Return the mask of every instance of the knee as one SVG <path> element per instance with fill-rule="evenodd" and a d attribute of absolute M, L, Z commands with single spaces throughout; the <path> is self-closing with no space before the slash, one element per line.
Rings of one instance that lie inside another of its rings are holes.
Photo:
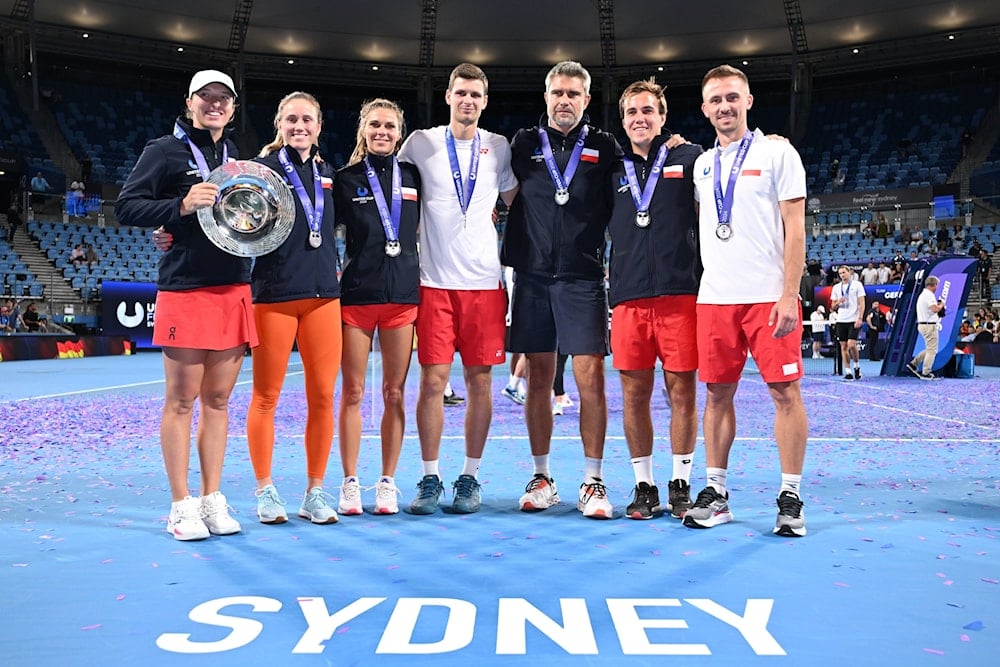
<path fill-rule="evenodd" d="M 209 391 L 203 393 L 201 397 L 201 403 L 203 408 L 212 410 L 225 411 L 228 409 L 230 393 L 229 391 Z"/>
<path fill-rule="evenodd" d="M 364 385 L 360 383 L 353 383 L 349 384 L 345 383 L 342 387 L 342 394 L 341 398 L 343 405 L 352 407 L 360 404 L 363 399 L 364 391 Z"/>
<path fill-rule="evenodd" d="M 385 385 L 382 389 L 383 402 L 386 408 L 395 408 L 401 406 L 403 403 L 404 392 L 402 387 Z"/>

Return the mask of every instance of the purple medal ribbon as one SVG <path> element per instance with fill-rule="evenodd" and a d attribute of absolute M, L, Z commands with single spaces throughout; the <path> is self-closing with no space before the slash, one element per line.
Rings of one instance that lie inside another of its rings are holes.
<path fill-rule="evenodd" d="M 713 186 L 719 226 L 717 233 L 720 239 L 727 240 L 731 235 L 731 217 L 734 198 L 734 191 L 736 182 L 754 137 L 753 132 L 747 131 L 741 141 L 737 150 L 734 162 L 729 175 L 726 192 L 723 196 L 721 181 L 721 157 L 717 138 L 714 160 Z M 725 231 L 720 230 L 725 226 Z"/>
<path fill-rule="evenodd" d="M 175 123 L 173 133 L 174 137 L 188 144 L 192 153 L 203 181 L 207 181 L 211 172 L 208 166 L 203 153 L 188 136 L 184 130 L 179 124 Z M 228 147 L 223 140 L 223 147 L 222 164 L 226 164 L 229 160 L 228 153 Z"/>
<path fill-rule="evenodd" d="M 286 147 L 282 147 L 278 154 L 278 158 L 286 174 L 286 179 L 293 187 L 304 210 L 310 231 L 309 242 L 312 247 L 316 248 L 321 244 L 322 238 L 320 232 L 325 205 L 321 176 L 314 160 L 312 166 L 314 184 L 315 206 L 310 201 L 303 183 L 289 159 L 287 154 Z"/>
<path fill-rule="evenodd" d="M 467 182 L 463 184 L 455 143 L 455 139 L 450 127 L 446 127 L 446 145 L 454 184 L 459 204 L 464 217 L 469 207 L 475 187 L 479 163 L 481 142 L 478 129 L 472 141 L 470 168 Z"/>
<path fill-rule="evenodd" d="M 544 160 L 556 189 L 556 203 L 562 206 L 569 201 L 569 186 L 574 176 L 580 161 L 585 142 L 589 132 L 589 126 L 583 125 L 566 167 L 565 173 L 560 173 L 554 157 L 546 128 L 541 127 L 537 129 Z"/>
<path fill-rule="evenodd" d="M 650 221 L 648 213 L 653 195 L 663 166 L 669 152 L 665 142 L 659 149 L 651 169 L 644 188 L 640 191 L 637 177 L 633 160 L 627 156 L 623 157 L 624 166 L 629 186 L 637 211 L 636 224 L 641 227 L 648 226 Z"/>
<path fill-rule="evenodd" d="M 392 155 L 391 210 L 388 205 L 379 180 L 375 171 L 366 155 L 363 159 L 365 167 L 365 174 L 374 198 L 386 237 L 386 255 L 395 256 L 399 254 L 399 245 L 398 236 L 400 225 L 402 201 L 401 188 L 401 172 L 396 158 Z"/>

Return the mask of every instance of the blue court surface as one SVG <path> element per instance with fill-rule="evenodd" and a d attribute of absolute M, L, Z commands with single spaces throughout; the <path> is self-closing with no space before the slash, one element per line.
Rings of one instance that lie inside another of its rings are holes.
<path fill-rule="evenodd" d="M 258 524 L 244 420 L 250 393 L 249 361 L 234 395 L 223 490 L 245 530 L 238 535 L 182 544 L 164 531 L 170 499 L 157 439 L 163 388 L 160 354 L 147 351 L 136 356 L 0 363 L 0 627 L 0 664 L 7 666 L 74 665 L 809 665 L 1000 665 L 1000 372 L 979 368 L 975 379 L 934 382 L 880 377 L 876 365 L 865 361 L 863 381 L 850 384 L 831 374 L 831 362 L 807 360 L 802 386 L 810 418 L 810 438 L 803 487 L 809 535 L 798 540 L 772 536 L 779 474 L 770 400 L 760 377 L 748 369 L 737 395 L 737 435 L 728 475 L 735 522 L 708 530 L 690 530 L 669 516 L 640 522 L 621 517 L 634 483 L 622 431 L 617 373 L 608 369 L 609 425 L 604 471 L 617 516 L 609 521 L 587 520 L 574 507 L 584 465 L 574 407 L 557 419 L 552 465 L 564 502 L 540 514 L 523 514 L 516 503 L 533 471 L 521 408 L 500 395 L 508 371 L 496 369 L 493 427 L 480 475 L 485 503 L 480 513 L 342 517 L 337 525 L 316 526 L 294 517 L 278 527 Z M 294 357 L 279 408 L 274 469 L 277 484 L 293 515 L 304 487 L 302 374 Z M 397 480 L 407 507 L 421 473 L 413 411 L 418 373 L 414 363 L 409 380 L 407 434 Z M 447 486 L 461 472 L 463 407 L 448 407 L 441 465 Z M 377 402 L 366 404 L 361 484 L 374 485 L 378 467 Z M 654 395 L 657 480 L 664 491 L 670 472 L 666 400 Z M 335 442 L 326 489 L 335 494 L 341 475 Z M 700 437 L 692 482 L 695 492 L 705 484 Z M 462 394 L 461 373 L 456 364 L 452 381 Z"/>

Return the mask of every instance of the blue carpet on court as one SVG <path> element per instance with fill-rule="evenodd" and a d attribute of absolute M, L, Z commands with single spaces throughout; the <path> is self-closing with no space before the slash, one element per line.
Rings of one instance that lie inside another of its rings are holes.
<path fill-rule="evenodd" d="M 810 438 L 803 486 L 809 536 L 798 540 L 772 536 L 779 473 L 767 386 L 749 369 L 737 396 L 737 434 L 728 477 L 736 522 L 700 532 L 667 517 L 638 522 L 621 517 L 634 483 L 621 425 L 621 398 L 616 372 L 608 370 L 609 424 L 604 471 L 617 516 L 611 521 L 586 520 L 574 507 L 584 467 L 574 408 L 556 419 L 552 469 L 564 502 L 542 514 L 521 514 L 516 504 L 532 469 L 521 408 L 500 395 L 507 369 L 494 373 L 494 421 L 481 473 L 485 503 L 480 513 L 342 517 L 337 525 L 318 526 L 296 519 L 271 527 L 256 522 L 253 475 L 246 448 L 245 415 L 250 393 L 249 361 L 234 395 L 223 490 L 245 530 L 238 535 L 190 543 L 175 542 L 164 529 L 170 499 L 157 439 L 163 388 L 160 354 L 143 352 L 135 357 L 1 363 L 0 379 L 0 661 L 3 666 L 78 665 L 730 665 L 996 665 L 1000 654 L 1000 372 L 981 368 L 976 379 L 935 382 L 879 377 L 877 365 L 866 362 L 864 380 L 849 384 L 830 374 L 830 362 L 808 360 L 802 386 L 810 418 Z M 277 486 L 294 514 L 305 484 L 302 434 L 305 405 L 300 364 L 294 356 L 279 408 L 274 469 Z M 421 473 L 413 412 L 418 372 L 414 364 L 409 378 L 407 435 L 397 477 L 406 507 Z M 461 472 L 463 407 L 447 408 L 441 467 L 447 485 Z M 361 482 L 372 486 L 378 473 L 377 401 L 366 403 Z M 654 395 L 657 480 L 664 488 L 670 474 L 666 400 Z M 335 442 L 326 489 L 335 495 L 341 472 Z M 700 438 L 692 484 L 696 492 L 705 482 Z M 452 381 L 463 392 L 458 365 Z"/>

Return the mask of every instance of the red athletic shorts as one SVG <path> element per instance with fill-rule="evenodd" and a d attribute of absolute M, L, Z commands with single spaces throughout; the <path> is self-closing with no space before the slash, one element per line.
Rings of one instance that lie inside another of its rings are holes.
<path fill-rule="evenodd" d="M 453 363 L 455 351 L 460 352 L 464 366 L 490 366 L 505 363 L 504 341 L 505 335 L 506 292 L 499 285 L 495 290 L 448 290 L 420 286 L 420 302 L 416 324 L 418 359 L 422 365 Z"/>
<path fill-rule="evenodd" d="M 801 341 L 802 337 L 801 304 L 799 308 L 799 323 L 795 330 L 781 338 L 773 338 L 774 325 L 768 325 L 768 319 L 774 303 L 729 305 L 697 304 L 698 375 L 701 381 L 707 383 L 733 383 L 739 381 L 749 349 L 764 381 L 768 383 L 790 382 L 803 377 Z"/>
<path fill-rule="evenodd" d="M 252 347 L 258 346 L 258 337 L 253 315 L 251 289 L 249 284 L 237 284 L 178 291 L 158 291 L 154 315 L 153 346 L 211 350 L 227 350 L 247 343 Z"/>
<path fill-rule="evenodd" d="M 665 370 L 676 372 L 687 372 L 695 370 L 698 362 L 696 328 L 696 295 L 665 295 L 657 297 L 631 300 L 619 304 L 613 308 L 611 324 L 611 344 L 614 368 L 625 371 L 634 371 L 654 368 L 657 359 L 661 360 Z"/>
<path fill-rule="evenodd" d="M 414 323 L 417 317 L 418 306 L 414 304 L 399 304 L 387 303 L 366 305 L 342 306 L 341 315 L 343 323 L 370 332 L 376 329 L 394 329 L 403 327 Z"/>

